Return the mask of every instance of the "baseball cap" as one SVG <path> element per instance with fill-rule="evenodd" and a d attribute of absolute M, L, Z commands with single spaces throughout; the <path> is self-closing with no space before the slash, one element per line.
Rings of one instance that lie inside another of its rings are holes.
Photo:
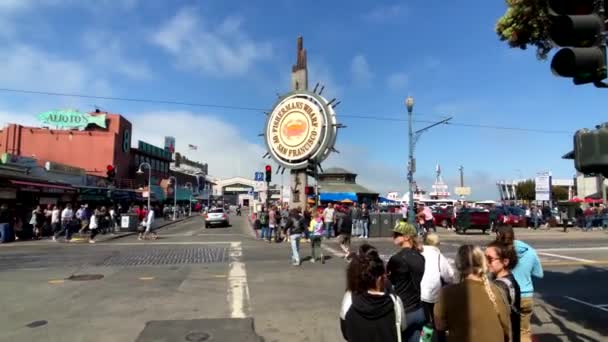
<path fill-rule="evenodd" d="M 417 234 L 416 230 L 413 225 L 410 224 L 406 222 L 401 222 L 400 224 L 396 226 L 393 230 L 394 233 L 396 233 L 400 234 L 404 236 L 416 236 Z"/>

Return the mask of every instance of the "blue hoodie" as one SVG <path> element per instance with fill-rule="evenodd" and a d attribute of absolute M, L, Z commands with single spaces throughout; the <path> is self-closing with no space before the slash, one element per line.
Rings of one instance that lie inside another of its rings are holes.
<path fill-rule="evenodd" d="M 512 272 L 521 290 L 521 297 L 533 297 L 534 289 L 532 280 L 532 276 L 539 278 L 543 278 L 543 269 L 537 254 L 535 250 L 529 245 L 519 240 L 514 240 L 514 247 L 517 253 L 518 259 L 518 263 Z"/>

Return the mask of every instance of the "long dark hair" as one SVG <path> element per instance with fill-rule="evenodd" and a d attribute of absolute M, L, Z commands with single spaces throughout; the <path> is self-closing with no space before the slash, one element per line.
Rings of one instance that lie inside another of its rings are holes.
<path fill-rule="evenodd" d="M 508 245 L 513 245 L 515 239 L 514 234 L 513 228 L 509 226 L 505 225 L 503 225 L 498 227 L 496 241 L 498 241 Z"/>
<path fill-rule="evenodd" d="M 498 258 L 502 260 L 506 259 L 510 260 L 507 266 L 508 271 L 514 269 L 518 262 L 518 257 L 513 244 L 508 244 L 498 240 L 489 243 L 487 247 L 490 248 L 490 247 L 495 249 L 497 254 Z"/>
<path fill-rule="evenodd" d="M 347 269 L 347 290 L 358 294 L 367 292 L 368 290 L 376 288 L 377 279 L 385 274 L 385 270 L 384 263 L 375 249 L 369 249 L 367 252 L 353 255 L 350 263 Z"/>

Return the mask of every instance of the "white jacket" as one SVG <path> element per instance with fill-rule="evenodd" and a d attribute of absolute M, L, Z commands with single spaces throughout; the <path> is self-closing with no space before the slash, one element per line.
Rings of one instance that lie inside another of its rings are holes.
<path fill-rule="evenodd" d="M 436 303 L 438 299 L 439 291 L 441 288 L 441 278 L 446 283 L 450 284 L 455 282 L 454 271 L 447 258 L 445 258 L 437 247 L 429 246 L 424 245 L 422 253 L 425 259 L 425 269 L 421 284 L 421 300 L 428 303 Z"/>

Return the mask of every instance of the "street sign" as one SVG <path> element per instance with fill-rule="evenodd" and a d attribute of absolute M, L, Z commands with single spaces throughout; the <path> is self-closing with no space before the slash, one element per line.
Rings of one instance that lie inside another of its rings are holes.
<path fill-rule="evenodd" d="M 455 194 L 459 195 L 460 196 L 470 196 L 471 192 L 471 188 L 469 187 L 455 187 L 454 190 Z"/>
<path fill-rule="evenodd" d="M 262 172 L 255 172 L 254 177 L 254 181 L 264 182 L 262 181 L 264 181 L 264 173 Z"/>
<path fill-rule="evenodd" d="M 536 194 L 535 199 L 538 201 L 547 201 L 551 200 L 551 172 L 538 172 L 535 181 L 535 190 Z"/>

